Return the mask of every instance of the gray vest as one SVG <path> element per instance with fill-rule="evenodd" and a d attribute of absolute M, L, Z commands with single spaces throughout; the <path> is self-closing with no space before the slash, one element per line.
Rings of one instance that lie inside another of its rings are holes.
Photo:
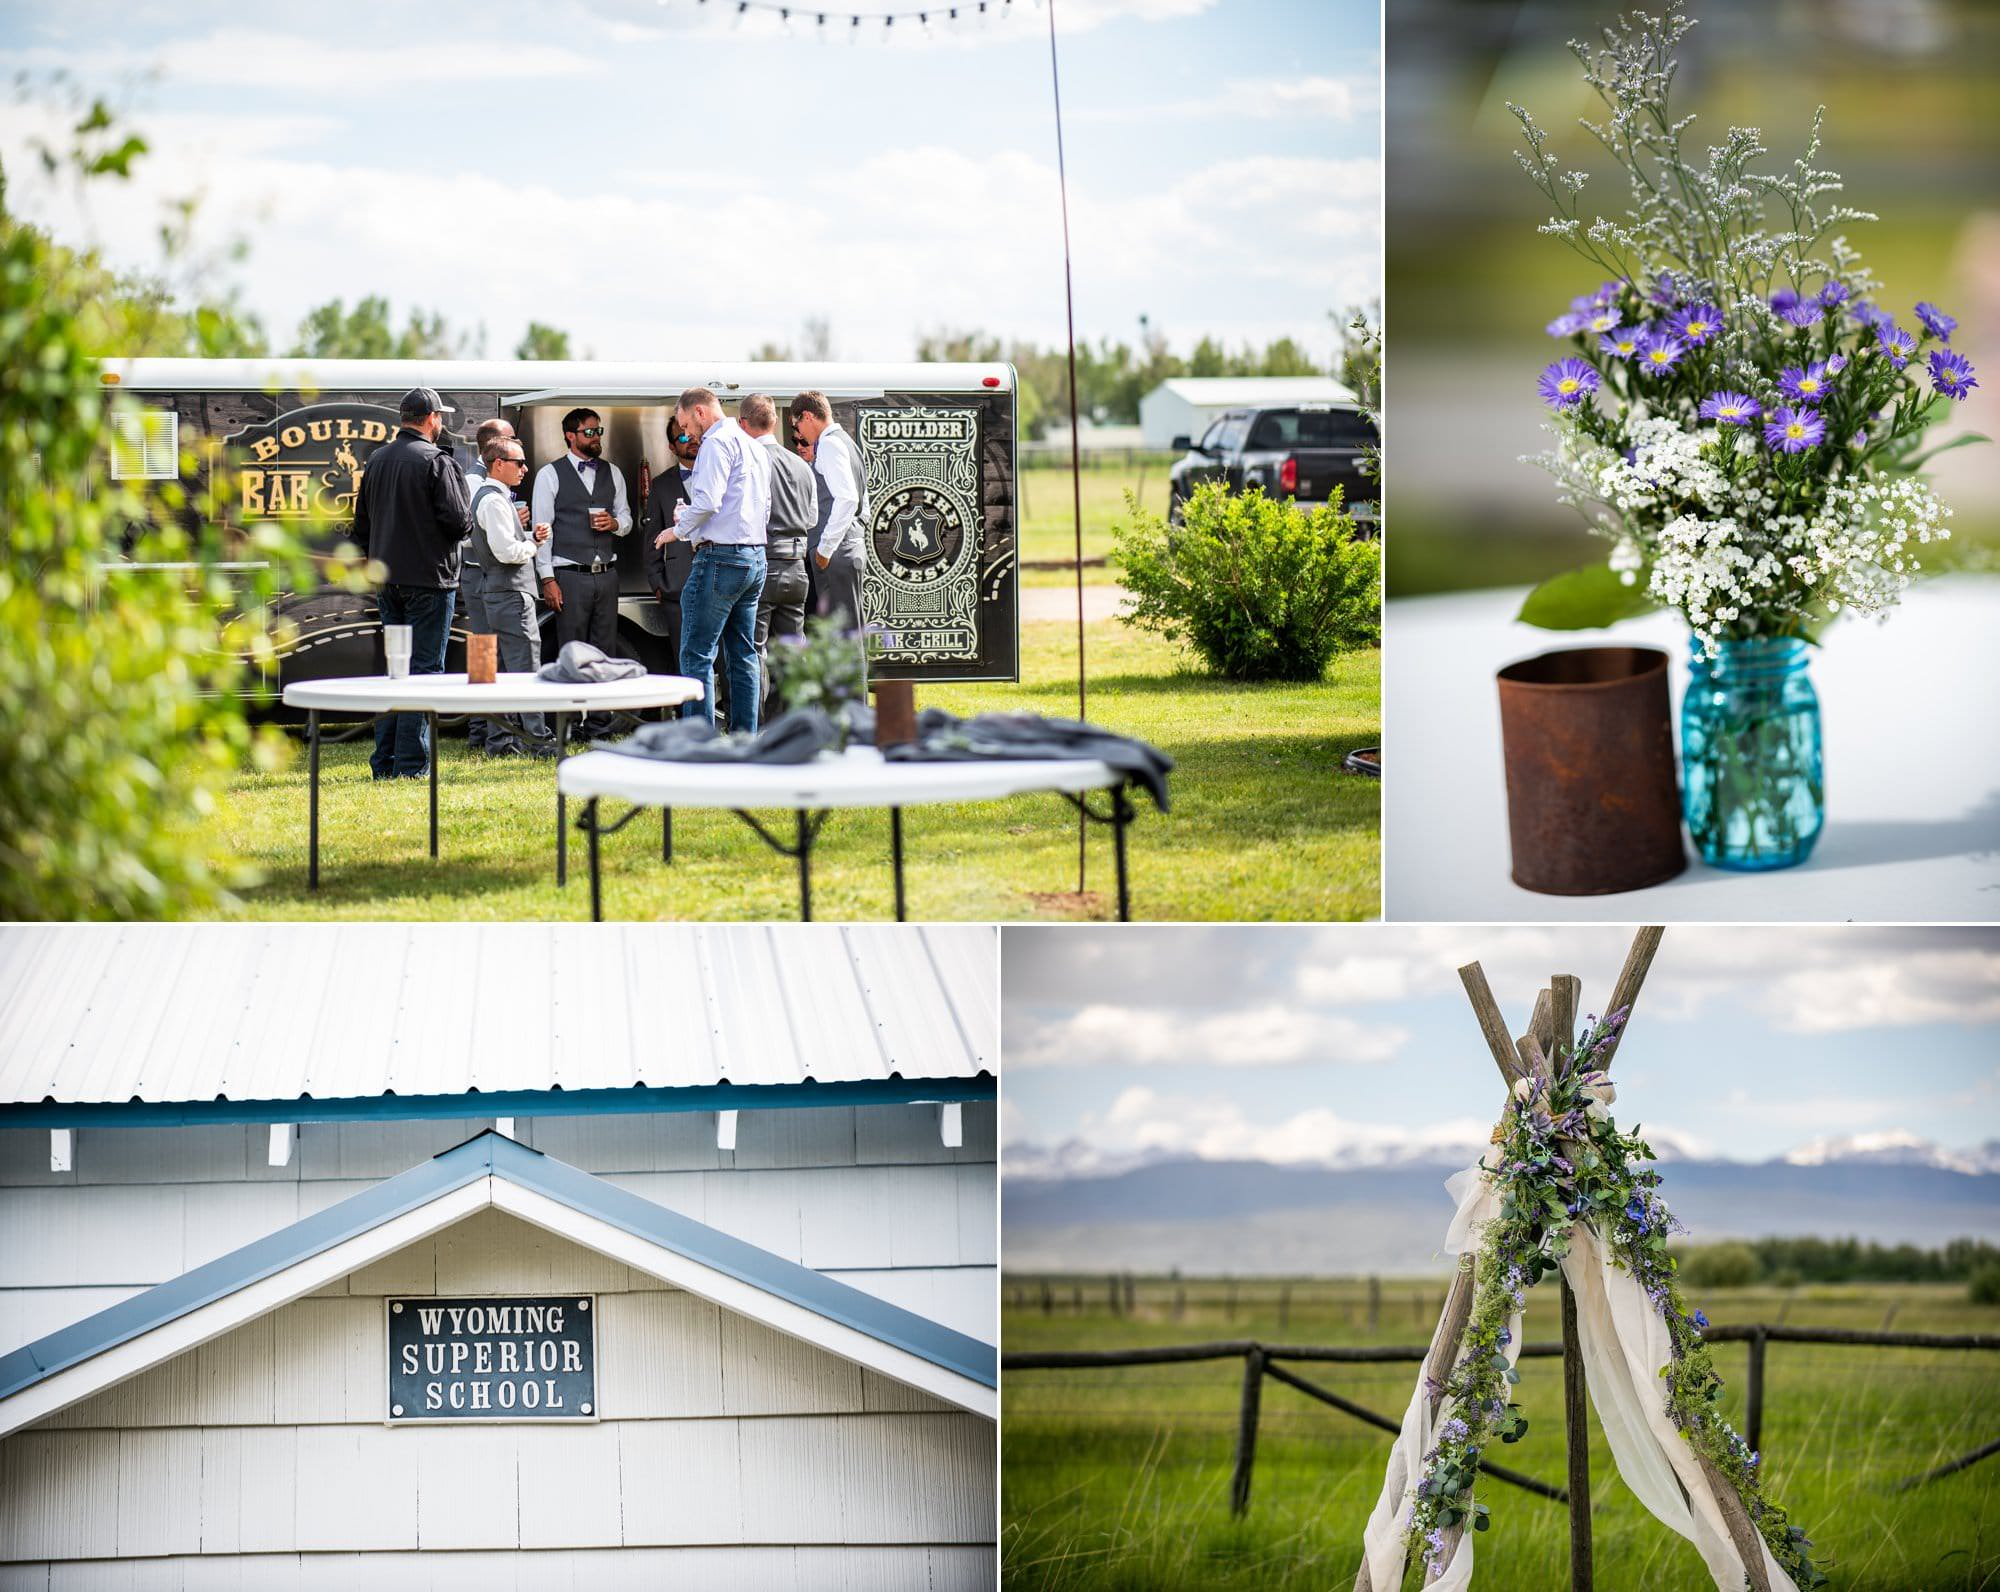
<path fill-rule="evenodd" d="M 848 439 L 857 504 L 856 512 L 836 553 L 856 552 L 862 547 L 865 535 L 865 518 L 868 505 L 866 466 L 857 441 L 843 430 Z M 818 495 L 817 511 L 811 547 L 816 551 L 820 540 L 830 521 L 833 498 L 830 491 L 820 491 Z"/>
<path fill-rule="evenodd" d="M 485 527 L 479 522 L 478 514 L 482 499 L 496 494 L 509 502 L 510 512 L 514 501 L 508 489 L 495 481 L 480 484 L 472 499 L 474 528 L 467 545 L 465 563 L 482 569 L 486 588 L 491 591 L 513 590 L 533 594 L 539 590 L 532 557 L 519 564 L 506 564 L 492 557 Z"/>
<path fill-rule="evenodd" d="M 587 565 L 594 561 L 616 564 L 617 544 L 607 534 L 591 530 L 586 513 L 592 508 L 608 513 L 613 511 L 614 497 L 610 463 L 601 459 L 596 462 L 594 489 L 587 494 L 573 464 L 566 453 L 553 464 L 556 487 L 550 543 L 553 557 Z"/>

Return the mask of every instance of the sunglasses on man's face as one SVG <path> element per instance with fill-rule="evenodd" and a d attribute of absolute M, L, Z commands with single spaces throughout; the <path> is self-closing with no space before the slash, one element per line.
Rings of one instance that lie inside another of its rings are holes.
<path fill-rule="evenodd" d="M 525 467 L 525 456 L 501 456 L 497 462 L 505 464 Z"/>
<path fill-rule="evenodd" d="M 605 428 L 598 426 L 594 427 L 580 428 L 575 434 L 590 438 L 602 437 Z"/>

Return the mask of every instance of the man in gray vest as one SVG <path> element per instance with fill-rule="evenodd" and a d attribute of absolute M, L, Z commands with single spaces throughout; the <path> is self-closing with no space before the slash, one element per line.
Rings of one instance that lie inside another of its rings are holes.
<path fill-rule="evenodd" d="M 486 477 L 472 495 L 474 530 L 468 541 L 461 588 L 477 590 L 480 607 L 477 615 L 468 617 L 468 628 L 496 635 L 502 672 L 533 672 L 541 664 L 534 557 L 552 533 L 546 521 L 524 529 L 514 494 L 527 478 L 526 455 L 513 435 L 492 437 L 484 446 Z M 523 750 L 508 719 L 489 719 L 484 748 L 488 756 L 519 756 Z M 523 715 L 518 722 L 535 756 L 553 756 L 541 715 Z"/>
<path fill-rule="evenodd" d="M 535 476 L 531 504 L 531 522 L 552 524 L 552 534 L 535 555 L 543 597 L 555 611 L 557 646 L 580 638 L 615 656 L 618 582 L 616 538 L 630 534 L 633 524 L 623 476 L 615 465 L 602 459 L 603 421 L 593 410 L 578 408 L 565 415 L 561 424 L 569 448 L 562 457 L 543 466 Z"/>
<path fill-rule="evenodd" d="M 769 645 L 770 636 L 802 635 L 809 585 L 806 567 L 809 537 L 817 526 L 818 492 L 813 470 L 802 458 L 781 446 L 775 434 L 776 408 L 771 397 L 753 393 L 742 400 L 737 418 L 745 433 L 765 449 L 771 466 L 771 512 L 766 538 L 766 576 L 757 614 L 755 640 L 764 690 L 763 718 L 770 717 L 772 686 Z"/>
<path fill-rule="evenodd" d="M 476 526 L 464 545 L 457 613 L 466 635 L 492 633 L 485 621 L 482 594 L 484 571 L 478 555 L 481 536 Z M 475 497 L 489 478 L 485 455 L 489 445 L 497 439 L 513 440 L 516 435 L 512 424 L 503 418 L 493 417 L 480 422 L 475 432 L 473 456 L 468 459 L 453 455 L 465 478 L 466 490 Z M 482 717 L 469 716 L 466 722 L 468 751 L 492 751 L 505 756 L 514 738 L 503 726 L 496 738 L 489 739 L 489 721 Z M 525 528 L 527 521 L 526 501 L 517 504 L 521 524 Z"/>
<path fill-rule="evenodd" d="M 822 392 L 800 392 L 788 406 L 795 433 L 813 447 L 813 467 L 819 479 L 818 506 L 813 544 L 822 613 L 858 633 L 862 625 L 862 585 L 867 563 L 865 536 L 869 505 L 865 466 L 852 437 L 832 419 L 830 403 Z"/>

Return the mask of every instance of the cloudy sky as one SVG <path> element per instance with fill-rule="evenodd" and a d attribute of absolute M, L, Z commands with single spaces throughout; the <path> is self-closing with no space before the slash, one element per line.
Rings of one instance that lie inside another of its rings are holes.
<path fill-rule="evenodd" d="M 1501 1089 L 1455 970 L 1478 959 L 1515 1033 L 1525 1028 L 1535 993 L 1554 971 L 1578 974 L 1586 1013 L 1610 990 L 1631 939 L 1626 928 L 1414 927 L 1370 925 L 1300 931 L 1231 927 L 1157 929 L 1011 928 L 1004 932 L 1005 1140 L 1051 1147 L 1077 1137 L 1108 1153 L 1171 1148 L 1216 1158 L 1312 1159 L 1349 1144 L 1484 1137 L 1498 1115 Z M 1673 927 L 1669 929 L 1616 1062 L 1620 1121 L 1673 1135 L 1697 1153 L 1766 1159 L 1818 1138 L 1900 1130 L 1957 1150 L 2000 1136 L 2000 930 Z"/>
<path fill-rule="evenodd" d="M 374 292 L 485 328 L 488 352 L 504 356 L 531 317 L 569 329 L 598 357 L 741 357 L 765 339 L 790 340 L 808 315 L 828 318 L 838 358 L 905 358 L 923 329 L 979 327 L 1048 344 L 1062 335 L 1061 239 L 1045 13 L 1028 0 L 987 26 L 894 27 L 894 43 L 818 44 L 818 24 L 757 15 L 736 26 L 732 0 L 560 0 L 427 8 L 370 0 L 235 7 L 81 0 L 61 7 L 0 7 L 0 71 L 46 85 L 55 73 L 122 108 L 155 151 L 125 189 L 97 188 L 86 215 L 24 156 L 63 122 L 48 88 L 0 107 L 9 203 L 73 236 L 85 228 L 122 263 L 153 264 L 163 202 L 199 195 L 202 253 L 248 241 L 248 260 L 227 272 L 282 346 L 309 305 Z M 1205 331 L 1236 341 L 1288 334 L 1330 351 L 1329 312 L 1380 291 L 1379 14 L 1361 0 L 1059 0 L 1079 335 L 1133 338 L 1142 313 L 1184 351 Z M 861 0 L 854 9 L 877 14 L 907 1 Z M 852 31 L 840 11 L 824 31 Z"/>

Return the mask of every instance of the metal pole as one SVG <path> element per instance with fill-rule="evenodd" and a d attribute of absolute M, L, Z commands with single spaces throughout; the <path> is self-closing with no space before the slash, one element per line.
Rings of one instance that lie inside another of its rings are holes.
<path fill-rule="evenodd" d="M 810 867 L 811 840 L 806 811 L 802 808 L 797 811 L 797 853 L 800 881 L 801 921 L 808 922 L 812 920 Z"/>
<path fill-rule="evenodd" d="M 1239 1517 L 1246 1514 L 1250 1493 L 1266 1353 L 1261 1346 L 1253 1344 L 1246 1352 L 1231 1492 L 1231 1512 Z"/>
<path fill-rule="evenodd" d="M 1564 1413 L 1568 1466 L 1571 1592 L 1591 1592 L 1594 1580 L 1586 1390 L 1575 1299 L 1565 1278 L 1560 1281 L 1563 1358 Z"/>
<path fill-rule="evenodd" d="M 902 810 L 898 805 L 890 808 L 892 853 L 895 893 L 895 918 L 897 922 L 906 921 L 906 912 Z"/>
<path fill-rule="evenodd" d="M 592 922 L 602 922 L 600 833 L 598 827 L 599 799 L 593 796 L 586 801 L 585 822 L 587 830 L 591 909 Z"/>
<path fill-rule="evenodd" d="M 672 807 L 662 807 L 662 862 L 670 865 L 673 859 L 672 852 L 673 835 L 672 826 Z"/>
<path fill-rule="evenodd" d="M 317 890 L 319 886 L 319 812 L 320 744 L 319 710 L 311 709 L 308 714 L 309 772 L 309 889 Z"/>
<path fill-rule="evenodd" d="M 566 796 L 560 784 L 560 768 L 562 761 L 566 761 L 569 725 L 568 712 L 557 712 L 555 716 L 557 731 L 557 809 L 558 855 L 557 879 L 559 887 L 566 886 L 567 869 Z"/>
<path fill-rule="evenodd" d="M 1055 0 L 1048 0 L 1052 88 L 1058 156 L 1059 188 L 1064 239 L 1069 405 L 1072 461 L 1073 531 L 1077 609 L 1077 687 L 1079 720 L 1087 719 L 1085 651 L 1084 588 L 1081 537 L 1079 410 L 1077 388 L 1073 281 L 1056 33 Z M 1085 891 L 1087 819 L 1080 810 L 1078 822 L 1078 893 Z"/>
<path fill-rule="evenodd" d="M 1127 828 L 1134 811 L 1122 785 L 1113 791 L 1113 811 L 1117 888 L 1118 922 L 1130 922 L 1130 896 L 1128 879 Z"/>
<path fill-rule="evenodd" d="M 426 717 L 430 747 L 429 810 L 429 843 L 430 855 L 434 861 L 439 855 L 438 818 L 438 786 L 441 751 L 438 730 L 438 717 L 435 711 L 428 711 Z"/>

